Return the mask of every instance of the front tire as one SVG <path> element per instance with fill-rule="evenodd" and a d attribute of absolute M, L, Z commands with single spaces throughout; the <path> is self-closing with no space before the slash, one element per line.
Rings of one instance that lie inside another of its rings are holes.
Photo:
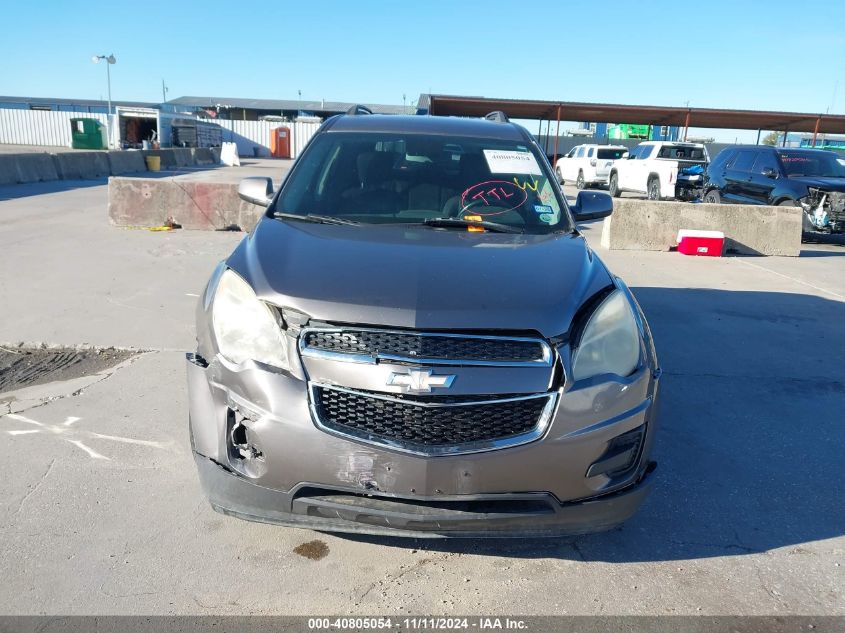
<path fill-rule="evenodd" d="M 560 167 L 556 167 L 555 171 L 559 184 L 563 185 L 565 183 L 561 173 Z"/>
<path fill-rule="evenodd" d="M 608 191 L 611 196 L 617 198 L 621 197 L 621 191 L 618 185 L 618 177 L 617 173 L 613 172 L 609 178 L 608 187 Z"/>
<path fill-rule="evenodd" d="M 660 201 L 660 183 L 658 178 L 653 177 L 648 180 L 647 185 L 647 199 L 654 201 Z"/>
<path fill-rule="evenodd" d="M 709 191 L 704 195 L 703 202 L 713 204 L 721 204 L 721 197 L 718 191 L 714 189 Z"/>
<path fill-rule="evenodd" d="M 582 170 L 579 170 L 578 175 L 576 181 L 576 188 L 580 190 L 586 189 L 586 185 L 584 177 L 583 172 Z"/>

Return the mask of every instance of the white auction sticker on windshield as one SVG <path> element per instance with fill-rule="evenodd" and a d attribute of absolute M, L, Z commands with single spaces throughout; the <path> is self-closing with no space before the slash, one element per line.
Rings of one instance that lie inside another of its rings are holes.
<path fill-rule="evenodd" d="M 485 149 L 483 152 L 489 168 L 492 174 L 519 174 L 542 175 L 542 171 L 533 154 L 529 152 Z"/>

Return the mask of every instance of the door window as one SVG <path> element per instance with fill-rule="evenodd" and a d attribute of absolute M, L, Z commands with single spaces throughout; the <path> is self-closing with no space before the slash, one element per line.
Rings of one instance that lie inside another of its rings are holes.
<path fill-rule="evenodd" d="M 773 152 L 763 151 L 758 154 L 758 155 L 753 167 L 753 172 L 756 174 L 763 174 L 765 170 L 772 169 L 776 174 L 780 171 L 778 163 Z"/>
<path fill-rule="evenodd" d="M 591 158 L 594 157 L 595 148 L 590 148 L 587 155 Z"/>
<path fill-rule="evenodd" d="M 745 172 L 751 172 L 756 156 L 756 152 L 752 150 L 748 151 L 739 151 L 730 166 L 730 169 L 734 171 Z"/>
<path fill-rule="evenodd" d="M 577 152 L 576 154 L 576 158 L 581 158 L 583 157 L 585 152 L 585 148 L 582 146 L 580 147 L 579 147 Z"/>

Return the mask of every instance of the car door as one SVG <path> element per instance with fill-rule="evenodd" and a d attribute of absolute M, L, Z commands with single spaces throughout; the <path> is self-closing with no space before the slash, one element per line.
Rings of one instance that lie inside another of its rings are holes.
<path fill-rule="evenodd" d="M 748 183 L 748 198 L 758 204 L 771 204 L 772 192 L 776 186 L 780 167 L 774 152 L 770 150 L 759 150 L 751 172 L 751 177 Z"/>
<path fill-rule="evenodd" d="M 646 193 L 647 183 L 647 162 L 654 150 L 654 146 L 650 145 L 640 145 L 637 149 L 637 156 L 632 162 L 632 167 L 629 171 L 627 189 L 638 192 Z"/>
<path fill-rule="evenodd" d="M 563 172 L 566 164 L 571 158 L 574 154 L 576 148 L 572 148 L 570 151 L 565 154 L 560 156 L 554 166 L 556 172 L 562 181 L 563 176 Z"/>
<path fill-rule="evenodd" d="M 565 181 L 574 182 L 577 178 L 578 172 L 581 168 L 585 151 L 585 146 L 582 145 L 577 147 L 577 149 L 572 160 L 567 161 L 566 170 L 564 174 Z"/>
<path fill-rule="evenodd" d="M 624 159 L 623 163 L 619 165 L 618 172 L 618 186 L 623 189 L 628 189 L 628 183 L 633 181 L 632 174 L 636 169 L 636 165 L 641 147 L 637 146 L 632 149 Z"/>
<path fill-rule="evenodd" d="M 757 152 L 752 149 L 738 151 L 733 159 L 727 164 L 724 176 L 724 185 L 722 196 L 725 201 L 736 203 L 753 203 L 750 194 L 751 171 L 755 161 Z"/>
<path fill-rule="evenodd" d="M 586 153 L 585 158 L 582 162 L 582 167 L 585 179 L 588 183 L 596 181 L 596 161 L 595 156 L 596 148 L 592 146 L 588 146 Z"/>

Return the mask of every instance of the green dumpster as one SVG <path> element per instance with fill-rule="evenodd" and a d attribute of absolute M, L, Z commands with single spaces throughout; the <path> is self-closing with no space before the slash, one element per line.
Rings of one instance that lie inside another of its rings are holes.
<path fill-rule="evenodd" d="M 90 118 L 71 118 L 70 122 L 72 130 L 72 148 L 77 149 L 91 149 L 96 150 L 107 149 L 107 128 L 100 121 Z"/>

